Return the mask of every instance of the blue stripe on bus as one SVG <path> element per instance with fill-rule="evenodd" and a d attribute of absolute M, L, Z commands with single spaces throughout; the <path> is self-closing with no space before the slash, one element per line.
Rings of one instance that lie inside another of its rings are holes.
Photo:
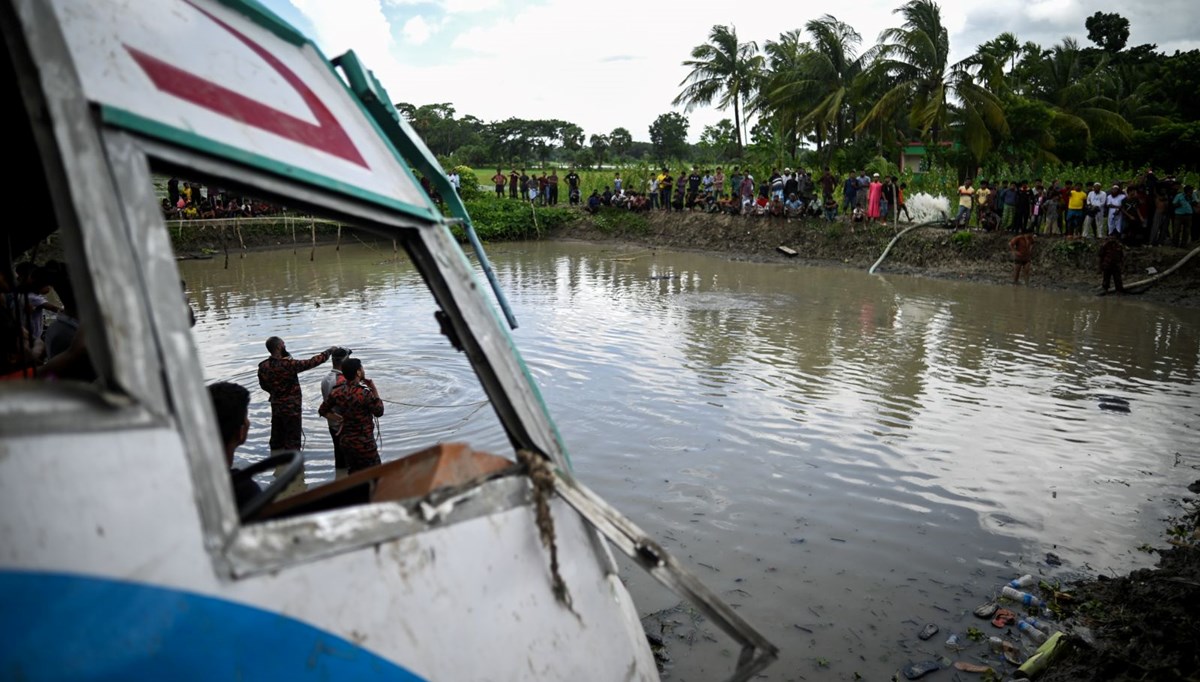
<path fill-rule="evenodd" d="M 405 682 L 422 680 L 409 671 L 349 641 L 277 612 L 179 590 L 87 576 L 0 570 L 0 678 L 33 681 L 46 680 L 286 680 L 290 682 L 317 680 L 387 680 Z"/>

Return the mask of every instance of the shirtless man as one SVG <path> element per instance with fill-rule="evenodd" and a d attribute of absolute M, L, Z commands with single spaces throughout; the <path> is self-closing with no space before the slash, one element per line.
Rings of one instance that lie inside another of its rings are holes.
<path fill-rule="evenodd" d="M 1009 243 L 1009 248 L 1014 262 L 1013 271 L 1013 285 L 1019 284 L 1022 272 L 1024 273 L 1025 283 L 1028 287 L 1033 249 L 1035 238 L 1033 233 L 1021 233 L 1011 239 Z"/>

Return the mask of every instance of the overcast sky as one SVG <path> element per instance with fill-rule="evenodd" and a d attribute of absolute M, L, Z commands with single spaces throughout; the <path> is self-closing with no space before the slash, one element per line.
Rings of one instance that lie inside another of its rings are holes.
<path fill-rule="evenodd" d="M 470 113 L 484 120 L 555 118 L 575 122 L 589 135 L 626 127 L 635 140 L 649 140 L 648 125 L 660 114 L 676 109 L 671 104 L 688 72 L 681 64 L 715 24 L 734 24 L 741 40 L 762 44 L 829 11 L 863 35 L 864 48 L 874 44 L 882 28 L 900 24 L 893 12 L 901 3 L 896 0 L 861 0 L 853 5 L 700 0 L 684 2 L 533 0 L 264 0 L 267 6 L 314 39 L 329 58 L 353 48 L 386 87 L 393 100 L 421 104 L 450 102 L 459 116 Z M 1031 0 L 984 3 L 950 0 L 941 3 L 955 61 L 968 55 L 980 44 L 1007 30 L 1047 47 L 1071 35 L 1087 46 L 1085 18 L 1095 11 L 1119 12 L 1132 23 L 1129 44 L 1154 43 L 1167 52 L 1200 48 L 1200 21 L 1197 0 L 1156 0 L 1146 3 L 1120 3 L 1113 0 Z M 689 137 L 695 142 L 704 126 L 733 115 L 703 106 L 687 114 L 691 122 Z"/>

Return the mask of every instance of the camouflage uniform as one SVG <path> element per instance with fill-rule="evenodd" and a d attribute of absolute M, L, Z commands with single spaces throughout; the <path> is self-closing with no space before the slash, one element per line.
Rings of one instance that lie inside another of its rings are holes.
<path fill-rule="evenodd" d="M 384 412 L 383 402 L 373 391 L 361 384 L 348 382 L 336 386 L 319 408 L 319 414 L 323 416 L 332 411 L 338 412 L 343 418 L 339 441 L 340 445 L 347 455 L 349 474 L 381 463 L 374 436 L 374 417 L 382 416 Z"/>
<path fill-rule="evenodd" d="M 289 450 L 297 450 L 301 449 L 302 433 L 301 423 L 302 405 L 302 396 L 297 373 L 319 366 L 327 360 L 327 353 L 320 353 L 307 360 L 296 360 L 289 358 L 268 358 L 259 364 L 258 377 L 260 387 L 269 394 L 272 411 L 270 445 L 270 451 Z"/>
<path fill-rule="evenodd" d="M 1115 290 L 1119 293 L 1124 292 L 1122 277 L 1122 271 L 1124 255 L 1124 247 L 1118 239 L 1110 236 L 1101 246 L 1098 253 L 1099 268 L 1103 276 L 1103 290 L 1106 294 L 1111 283 L 1115 283 Z"/>

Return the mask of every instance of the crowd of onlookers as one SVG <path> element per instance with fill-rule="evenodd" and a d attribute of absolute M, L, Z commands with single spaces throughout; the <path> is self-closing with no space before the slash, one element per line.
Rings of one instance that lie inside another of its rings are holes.
<path fill-rule="evenodd" d="M 727 175 L 720 166 L 714 170 L 693 166 L 692 170 L 683 169 L 675 176 L 668 167 L 651 176 L 639 189 L 625 187 L 618 172 L 614 174 L 612 185 L 601 190 L 593 189 L 584 206 L 593 213 L 606 205 L 638 211 L 697 211 L 720 214 L 789 219 L 819 219 L 832 222 L 842 218 L 853 223 L 911 219 L 905 203 L 906 185 L 895 176 L 851 172 L 845 179 L 835 175 L 827 167 L 820 176 L 803 169 L 773 169 L 757 178 L 752 171 L 734 167 Z M 574 204 L 575 188 L 567 176 Z"/>
<path fill-rule="evenodd" d="M 956 221 L 963 226 L 973 223 L 987 230 L 1005 230 L 1016 233 L 1028 232 L 1088 238 L 1097 238 L 1112 235 L 1154 245 L 1169 243 L 1184 247 L 1196 239 L 1192 215 L 1199 209 L 1193 187 L 1169 176 L 1160 180 L 1152 168 L 1148 168 L 1132 181 L 1112 183 L 1106 190 L 1101 182 L 1049 181 L 980 181 L 978 189 L 970 179 L 958 188 L 958 209 Z"/>
<path fill-rule="evenodd" d="M 161 208 L 165 219 L 184 219 L 189 220 L 267 216 L 279 214 L 282 209 L 269 203 L 234 194 L 228 191 L 191 182 L 172 177 L 167 184 L 167 196 L 162 199 Z"/>
<path fill-rule="evenodd" d="M 894 176 L 852 171 L 844 176 L 826 169 L 819 175 L 806 170 L 776 169 L 757 177 L 752 170 L 735 167 L 727 174 L 721 166 L 713 170 L 694 166 L 674 174 L 668 167 L 631 187 L 616 170 L 610 183 L 583 196 L 579 175 L 572 169 L 560 182 L 566 185 L 570 205 L 579 205 L 593 213 L 607 206 L 635 211 L 695 211 L 718 214 L 796 219 L 846 220 L 851 223 L 913 220 L 906 204 L 907 185 Z M 1149 167 L 1132 181 L 1113 183 L 1106 191 L 1099 182 L 1035 181 L 968 181 L 958 188 L 958 214 L 952 218 L 962 227 L 1100 238 L 1110 233 L 1145 243 L 1187 245 L 1196 239 L 1192 216 L 1199 207 L 1192 187 L 1168 176 L 1160 180 Z M 557 205 L 560 179 L 555 170 L 532 175 L 515 169 L 506 175 L 500 168 L 492 178 L 496 197 L 528 200 L 540 205 Z"/>

